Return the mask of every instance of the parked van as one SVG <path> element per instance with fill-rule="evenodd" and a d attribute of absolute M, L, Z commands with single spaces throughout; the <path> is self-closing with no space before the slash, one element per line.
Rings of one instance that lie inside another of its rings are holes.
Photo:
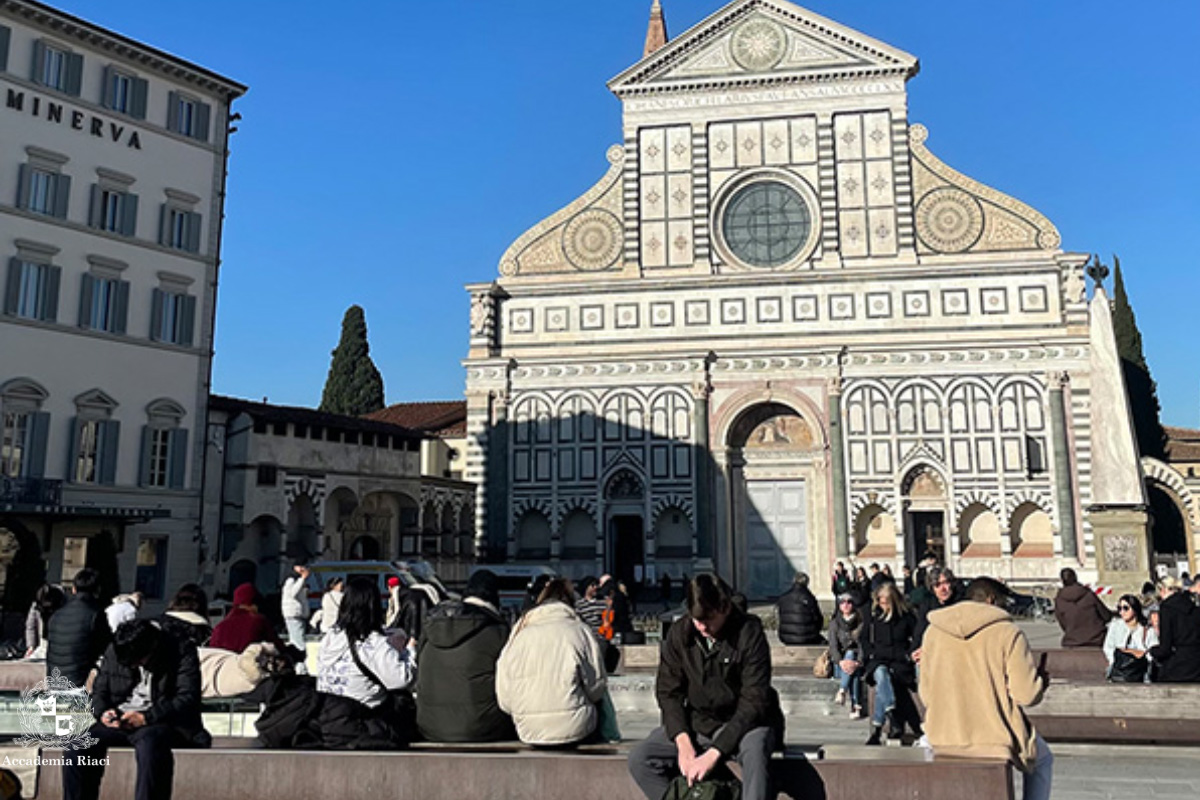
<path fill-rule="evenodd" d="M 539 577 L 550 578 L 558 577 L 558 573 L 548 566 L 542 565 L 518 565 L 483 564 L 472 566 L 470 574 L 487 569 L 496 575 L 499 591 L 501 611 L 518 614 L 522 611 L 528 589 Z"/>
<path fill-rule="evenodd" d="M 387 578 L 396 576 L 407 589 L 422 583 L 431 585 L 440 597 L 430 599 L 432 605 L 455 595 L 449 592 L 428 563 L 420 560 L 408 561 L 322 561 L 309 564 L 309 608 L 314 612 L 321 607 L 322 598 L 329 581 L 335 577 L 348 581 L 358 577 L 366 577 L 374 580 L 379 588 L 381 602 L 386 606 L 388 599 Z"/>

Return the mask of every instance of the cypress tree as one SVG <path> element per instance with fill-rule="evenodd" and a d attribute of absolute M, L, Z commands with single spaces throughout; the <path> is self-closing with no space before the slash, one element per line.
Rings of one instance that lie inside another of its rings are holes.
<path fill-rule="evenodd" d="M 332 360 L 319 409 L 326 412 L 358 416 L 384 408 L 384 387 L 381 375 L 370 357 L 365 316 L 362 307 L 353 304 L 344 315 L 340 340 L 332 355 Z"/>
<path fill-rule="evenodd" d="M 1160 459 L 1164 456 L 1166 437 L 1160 419 L 1160 406 L 1154 381 L 1144 355 L 1141 335 L 1125 289 L 1119 258 L 1114 256 L 1114 280 L 1113 317 L 1114 333 L 1130 403 L 1134 426 L 1140 454 Z"/>

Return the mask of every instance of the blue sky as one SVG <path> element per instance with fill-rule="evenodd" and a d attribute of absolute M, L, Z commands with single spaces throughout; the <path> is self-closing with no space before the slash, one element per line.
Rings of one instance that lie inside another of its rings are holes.
<path fill-rule="evenodd" d="M 464 283 L 492 280 L 502 251 L 524 230 L 586 190 L 605 171 L 605 148 L 620 139 L 620 106 L 604 83 L 640 57 L 650 0 L 454 0 L 344 3 L 211 0 L 201 5 L 143 0 L 59 0 L 72 13 L 216 70 L 252 87 L 235 107 L 244 116 L 234 137 L 218 316 L 214 391 L 284 404 L 317 405 L 343 313 L 354 302 L 366 309 L 373 355 L 383 373 L 389 402 L 462 397 L 468 311 Z M 1167 424 L 1200 426 L 1200 263 L 1193 244 L 1200 229 L 1200 47 L 1200 3 L 1157 0 L 1132 8 L 1127 2 L 892 0 L 812 0 L 807 7 L 920 57 L 923 71 L 910 84 L 910 120 L 930 127 L 930 150 L 954 167 L 1036 207 L 1059 227 L 1067 250 L 1120 255 Z M 663 0 L 670 34 L 676 35 L 724 5 L 721 0 Z"/>

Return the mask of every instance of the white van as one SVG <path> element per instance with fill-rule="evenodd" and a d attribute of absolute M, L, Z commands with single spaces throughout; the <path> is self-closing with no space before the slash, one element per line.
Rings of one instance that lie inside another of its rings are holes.
<path fill-rule="evenodd" d="M 310 612 L 320 609 L 322 598 L 331 579 L 338 578 L 348 582 L 356 577 L 366 577 L 374 580 L 379 588 L 381 602 L 386 606 L 388 599 L 387 579 L 394 576 L 399 578 L 403 586 L 412 587 L 421 584 L 432 585 L 440 596 L 436 598 L 431 597 L 431 605 L 456 595 L 448 591 L 429 564 L 423 560 L 408 561 L 330 561 L 314 562 L 308 565 L 310 572 L 308 583 Z"/>
<path fill-rule="evenodd" d="M 482 570 L 488 570 L 497 575 L 501 610 L 518 613 L 522 610 L 527 591 L 531 584 L 540 577 L 549 578 L 559 577 L 558 573 L 547 565 L 517 565 L 482 564 L 471 567 L 470 575 Z"/>

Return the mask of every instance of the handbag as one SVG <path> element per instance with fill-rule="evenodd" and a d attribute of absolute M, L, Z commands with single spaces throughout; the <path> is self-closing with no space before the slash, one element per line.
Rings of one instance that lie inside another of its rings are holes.
<path fill-rule="evenodd" d="M 612 743 L 621 741 L 621 734 L 618 723 L 618 718 L 609 691 L 605 689 L 603 696 L 596 704 L 597 710 L 597 722 L 596 731 L 597 735 L 602 741 Z"/>
<path fill-rule="evenodd" d="M 828 650 L 822 650 L 813 666 L 813 673 L 816 678 L 827 679 L 832 677 L 834 673 L 834 668 Z"/>
<path fill-rule="evenodd" d="M 1149 669 L 1149 659 L 1144 655 L 1140 657 L 1127 653 L 1118 649 L 1114 654 L 1113 662 L 1110 670 L 1109 677 L 1109 682 L 1138 683 L 1143 682 Z M 1145 650 L 1145 630 L 1143 627 L 1142 638 L 1143 650 Z M 1127 639 L 1126 648 L 1131 643 Z"/>
<path fill-rule="evenodd" d="M 689 786 L 686 777 L 680 775 L 673 779 L 662 800 L 741 800 L 741 784 L 736 781 L 706 779 Z"/>

